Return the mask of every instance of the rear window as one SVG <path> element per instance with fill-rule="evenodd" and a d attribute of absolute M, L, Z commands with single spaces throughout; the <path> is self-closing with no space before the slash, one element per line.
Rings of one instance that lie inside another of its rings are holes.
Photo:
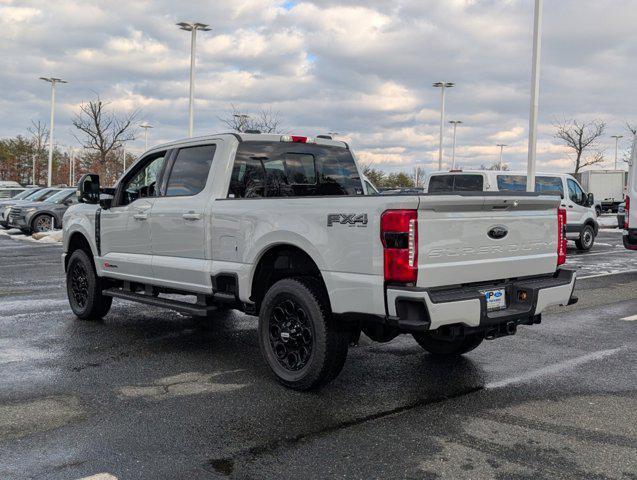
<path fill-rule="evenodd" d="M 438 192 L 467 191 L 482 191 L 483 189 L 484 180 L 482 175 L 464 174 L 457 175 L 435 175 L 430 178 L 428 191 L 433 193 Z"/>
<path fill-rule="evenodd" d="M 527 177 L 524 175 L 498 175 L 497 178 L 498 190 L 503 191 L 526 191 L 527 181 L 526 183 Z M 563 186 L 561 178 L 557 177 L 543 176 L 536 176 L 535 192 L 538 193 L 554 194 L 558 193 L 563 195 Z"/>
<path fill-rule="evenodd" d="M 309 144 L 294 144 L 282 142 L 243 142 L 239 145 L 235 160 L 228 194 L 228 198 L 244 198 L 329 195 L 362 195 L 364 190 L 353 158 L 349 149 Z"/>

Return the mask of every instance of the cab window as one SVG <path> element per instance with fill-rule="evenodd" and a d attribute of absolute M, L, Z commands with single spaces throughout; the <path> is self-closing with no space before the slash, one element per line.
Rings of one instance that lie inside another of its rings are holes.
<path fill-rule="evenodd" d="M 242 142 L 239 146 L 236 155 L 228 194 L 228 198 L 283 197 L 290 197 L 324 195 L 362 195 L 363 191 L 361 179 L 350 151 L 344 148 L 311 144 L 293 145 L 283 142 Z"/>
<path fill-rule="evenodd" d="M 451 175 L 435 175 L 430 178 L 428 191 L 432 193 L 439 192 L 466 191 L 482 191 L 484 180 L 482 175 L 466 174 L 453 174 Z"/>
<path fill-rule="evenodd" d="M 208 177 L 216 148 L 215 144 L 198 146 L 183 148 L 179 150 L 176 157 L 167 181 L 166 196 L 170 197 L 177 196 L 194 196 L 201 192 L 205 187 Z"/>
<path fill-rule="evenodd" d="M 155 197 L 159 194 L 158 187 L 158 178 L 162 171 L 165 162 L 166 152 L 159 152 L 148 157 L 142 160 L 140 167 L 135 169 L 132 177 L 125 181 L 122 191 L 123 191 L 120 205 L 127 205 L 141 198 Z"/>
<path fill-rule="evenodd" d="M 579 205 L 584 205 L 584 193 L 579 185 L 572 179 L 568 179 L 567 181 L 569 193 L 569 198 L 575 203 Z"/>

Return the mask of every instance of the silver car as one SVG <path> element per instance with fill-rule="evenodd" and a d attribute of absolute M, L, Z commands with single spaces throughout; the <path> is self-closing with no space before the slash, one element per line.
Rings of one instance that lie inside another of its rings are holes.
<path fill-rule="evenodd" d="M 8 215 L 10 208 L 17 205 L 35 202 L 40 202 L 45 200 L 61 190 L 58 188 L 50 188 L 34 187 L 13 198 L 0 201 L 0 227 L 4 228 L 8 228 Z"/>
<path fill-rule="evenodd" d="M 41 202 L 26 203 L 12 206 L 8 214 L 8 224 L 10 228 L 17 228 L 26 234 L 49 231 L 61 228 L 63 215 L 70 206 L 77 203 L 76 188 L 66 188 L 60 190 L 52 196 Z"/>

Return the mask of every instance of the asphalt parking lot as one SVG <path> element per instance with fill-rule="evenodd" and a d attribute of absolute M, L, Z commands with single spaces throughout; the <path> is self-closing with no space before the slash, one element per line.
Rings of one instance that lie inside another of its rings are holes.
<path fill-rule="evenodd" d="M 76 479 L 98 474 L 117 479 L 309 478 L 540 479 L 637 479 L 637 267 L 637 254 L 623 250 L 619 231 L 602 230 L 591 253 L 581 254 L 569 248 L 569 265 L 578 269 L 578 304 L 546 314 L 541 325 L 521 328 L 516 336 L 485 343 L 460 360 L 434 361 L 407 335 L 383 345 L 365 341 L 350 350 L 346 367 L 337 380 L 318 393 L 298 393 L 281 388 L 269 375 L 258 351 L 255 318 L 231 311 L 205 321 L 176 313 L 118 301 L 102 323 L 80 322 L 73 317 L 66 300 L 58 245 L 40 244 L 0 236 L 0 479 Z"/>

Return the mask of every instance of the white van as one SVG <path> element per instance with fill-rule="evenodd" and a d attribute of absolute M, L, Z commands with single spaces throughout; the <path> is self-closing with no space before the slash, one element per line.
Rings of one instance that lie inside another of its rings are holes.
<path fill-rule="evenodd" d="M 593 245 L 599 228 L 595 211 L 593 194 L 585 192 L 573 176 L 563 173 L 537 173 L 535 191 L 539 193 L 560 195 L 562 199 L 562 205 L 567 211 L 567 238 L 575 241 L 577 248 L 584 251 L 590 250 Z M 436 172 L 429 174 L 425 182 L 425 191 L 429 193 L 461 191 L 511 191 L 522 192 L 526 191 L 526 172 L 496 171 L 458 171 Z"/>
<path fill-rule="evenodd" d="M 618 226 L 624 229 L 623 234 L 623 243 L 626 248 L 632 250 L 637 250 L 637 137 L 636 135 L 633 145 L 632 153 L 629 165 L 629 172 L 626 190 L 625 201 L 625 216 L 624 225 Z"/>

